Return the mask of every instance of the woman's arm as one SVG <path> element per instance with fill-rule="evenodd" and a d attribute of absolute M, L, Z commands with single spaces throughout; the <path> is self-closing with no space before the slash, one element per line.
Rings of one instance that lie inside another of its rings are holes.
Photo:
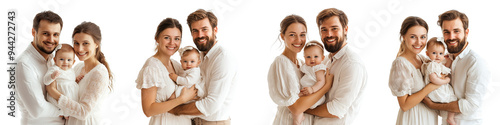
<path fill-rule="evenodd" d="M 333 83 L 333 74 L 331 74 L 327 72 L 327 75 L 325 76 L 326 80 L 324 87 L 323 87 L 316 92 L 310 95 L 300 97 L 295 103 L 289 106 L 288 107 L 288 108 L 292 113 L 293 114 L 303 113 L 305 111 L 313 105 L 324 95 L 329 91 Z M 328 71 L 328 70 L 329 69 L 325 70 Z"/>
<path fill-rule="evenodd" d="M 436 89 L 440 87 L 440 85 L 432 84 L 434 83 L 429 83 L 421 90 L 411 95 L 406 95 L 397 97 L 400 108 L 405 112 L 412 108 L 422 101 L 429 93 Z"/>
<path fill-rule="evenodd" d="M 155 102 L 157 91 L 157 87 L 145 88 L 141 89 L 142 106 L 144 114 L 148 117 L 153 116 L 159 114 L 165 113 L 169 111 L 175 107 L 190 100 L 191 99 L 196 95 L 196 91 L 194 87 L 194 86 L 190 88 L 183 88 L 181 94 L 178 98 L 172 99 L 161 103 Z"/>

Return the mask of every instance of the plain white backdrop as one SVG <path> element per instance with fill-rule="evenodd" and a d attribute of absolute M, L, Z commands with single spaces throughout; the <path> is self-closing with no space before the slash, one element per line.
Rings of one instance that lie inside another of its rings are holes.
<path fill-rule="evenodd" d="M 368 83 L 356 124 L 394 124 L 399 108 L 395 97 L 391 94 L 388 84 L 389 73 L 391 64 L 395 57 L 399 47 L 399 31 L 402 21 L 409 16 L 418 16 L 426 20 L 430 28 L 428 37 L 442 36 L 440 29 L 436 22 L 439 14 L 451 9 L 456 9 L 468 15 L 470 32 L 468 39 L 472 48 L 486 59 L 492 72 L 493 79 L 484 106 L 484 121 L 486 125 L 498 122 L 493 115 L 500 111 L 496 105 L 500 105 L 499 78 L 499 61 L 496 49 L 500 46 L 498 38 L 498 23 L 500 10 L 493 2 L 481 1 L 386 0 L 378 1 L 365 0 L 353 1 L 345 1 L 335 0 L 323 1 L 311 0 L 306 2 L 299 0 L 274 1 L 264 0 L 247 1 L 239 0 L 219 0 L 149 1 L 145 0 L 132 2 L 118 1 L 101 1 L 95 0 L 81 1 L 59 0 L 10 0 L 1 2 L 0 19 L 2 43 L 0 49 L 0 59 L 3 64 L 0 73 L 2 83 L 8 82 L 7 65 L 7 10 L 12 9 L 17 10 L 17 37 L 16 52 L 17 56 L 22 53 L 33 39 L 31 34 L 32 20 L 36 14 L 44 10 L 51 10 L 57 13 L 63 18 L 64 24 L 60 38 L 60 43 L 72 43 L 71 34 L 74 27 L 84 21 L 91 21 L 100 26 L 102 33 L 102 49 L 115 77 L 113 93 L 108 97 L 107 106 L 108 112 L 104 115 L 106 124 L 148 124 L 149 120 L 143 113 L 140 102 L 140 90 L 136 89 L 135 80 L 139 71 L 147 58 L 153 55 L 155 46 L 154 35 L 157 26 L 162 19 L 169 17 L 178 19 L 183 26 L 183 37 L 181 46 L 194 45 L 186 21 L 187 15 L 199 8 L 213 11 L 219 19 L 219 32 L 217 36 L 219 43 L 231 48 L 237 57 L 234 62 L 239 64 L 239 80 L 231 115 L 232 123 L 236 125 L 263 125 L 272 123 L 276 110 L 276 106 L 270 98 L 268 93 L 267 76 L 268 69 L 274 58 L 282 52 L 284 47 L 278 39 L 280 22 L 286 15 L 295 14 L 301 16 L 306 19 L 308 30 L 308 40 L 320 40 L 319 33 L 315 20 L 317 14 L 323 9 L 333 7 L 343 10 L 349 18 L 348 43 L 363 57 L 368 73 Z M 3 83 L 0 87 L 0 96 L 5 102 L 0 103 L 4 108 L 0 110 L 0 124 L 19 124 L 21 115 L 17 106 L 15 118 L 7 115 L 9 109 L 5 108 L 10 90 Z M 172 58 L 179 60 L 177 54 Z"/>

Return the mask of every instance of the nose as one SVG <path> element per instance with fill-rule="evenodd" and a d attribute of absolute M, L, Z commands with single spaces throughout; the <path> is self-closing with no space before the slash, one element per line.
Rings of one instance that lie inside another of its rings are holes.
<path fill-rule="evenodd" d="M 328 30 L 327 33 L 328 37 L 333 37 L 333 32 Z"/>
<path fill-rule="evenodd" d="M 203 37 L 203 33 L 200 31 L 201 32 L 197 32 L 199 33 L 197 34 L 199 38 Z"/>

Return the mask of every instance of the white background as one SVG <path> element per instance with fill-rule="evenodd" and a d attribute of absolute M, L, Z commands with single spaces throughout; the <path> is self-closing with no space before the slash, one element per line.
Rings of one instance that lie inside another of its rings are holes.
<path fill-rule="evenodd" d="M 89 0 L 85 1 L 53 0 L 9 0 L 1 2 L 0 19 L 2 43 L 0 49 L 0 59 L 4 68 L 0 68 L 1 83 L 8 82 L 7 64 L 7 9 L 17 9 L 17 35 L 16 56 L 22 53 L 33 39 L 31 34 L 32 20 L 36 14 L 44 10 L 51 10 L 57 13 L 63 18 L 64 24 L 59 43 L 72 43 L 71 34 L 74 27 L 84 21 L 91 21 L 100 26 L 102 33 L 102 49 L 115 77 L 114 90 L 108 99 L 107 106 L 108 111 L 105 115 L 105 122 L 111 124 L 148 124 L 149 120 L 143 113 L 140 102 L 140 90 L 136 89 L 135 79 L 145 60 L 154 54 L 155 43 L 154 38 L 156 27 L 163 18 L 171 17 L 179 20 L 183 26 L 183 39 L 181 46 L 194 45 L 186 21 L 187 15 L 197 9 L 201 8 L 215 12 L 219 20 L 218 44 L 223 44 L 233 49 L 238 58 L 234 59 L 239 66 L 239 80 L 231 115 L 232 123 L 236 125 L 247 124 L 272 124 L 276 110 L 276 106 L 271 100 L 268 94 L 267 75 L 268 69 L 274 58 L 282 52 L 284 47 L 278 39 L 280 22 L 286 15 L 295 14 L 304 17 L 307 23 L 309 40 L 320 40 L 315 18 L 322 9 L 334 7 L 342 10 L 347 14 L 349 21 L 348 43 L 361 55 L 365 62 L 369 77 L 360 113 L 355 124 L 394 124 L 399 108 L 396 99 L 391 93 L 388 87 L 388 82 L 390 67 L 395 57 L 399 47 L 399 31 L 402 21 L 409 16 L 418 16 L 426 20 L 430 28 L 429 37 L 442 36 L 440 28 L 436 23 L 439 14 L 451 9 L 456 9 L 467 14 L 470 21 L 469 26 L 470 30 L 469 39 L 471 47 L 486 59 L 491 69 L 493 78 L 489 93 L 484 104 L 484 121 L 486 125 L 498 122 L 494 117 L 500 110 L 496 105 L 500 104 L 500 92 L 492 88 L 499 88 L 499 69 L 498 49 L 499 45 L 498 35 L 500 27 L 498 23 L 500 9 L 493 2 L 477 1 L 443 1 L 437 2 L 433 0 L 418 1 L 414 0 L 392 0 L 374 1 L 368 0 L 358 1 L 336 0 L 322 1 L 310 0 L 306 2 L 298 0 L 277 1 L 261 0 L 248 1 L 238 0 L 221 0 L 149 1 L 143 0 L 135 2 Z M 3 83 L 0 87 L 0 94 L 3 101 L 0 111 L 1 124 L 19 124 L 20 119 L 19 106 L 17 106 L 15 118 L 8 116 L 7 100 L 10 90 Z M 173 59 L 180 60 L 177 55 Z M 298 56 L 303 57 L 301 52 Z"/>

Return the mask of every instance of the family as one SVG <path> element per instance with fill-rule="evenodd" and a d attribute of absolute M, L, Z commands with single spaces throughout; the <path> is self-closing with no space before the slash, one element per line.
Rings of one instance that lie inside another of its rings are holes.
<path fill-rule="evenodd" d="M 305 125 L 316 124 L 320 125 L 333 124 L 337 125 L 352 124 L 359 110 L 360 102 L 363 96 L 367 80 L 367 72 L 363 62 L 359 55 L 354 52 L 347 42 L 348 22 L 347 15 L 341 10 L 334 8 L 328 8 L 320 12 L 317 16 L 316 21 L 323 45 L 317 41 L 313 41 L 306 43 L 307 27 L 305 20 L 301 17 L 296 15 L 290 15 L 284 18 L 281 23 L 280 37 L 284 42 L 285 48 L 282 54 L 276 57 L 269 69 L 268 78 L 269 93 L 274 103 L 278 105 L 277 112 L 273 124 L 276 125 Z M 297 54 L 304 49 L 304 56 L 305 62 L 297 58 Z M 323 48 L 329 53 L 325 60 Z"/>
<path fill-rule="evenodd" d="M 156 53 L 147 60 L 143 66 L 136 80 L 137 88 L 141 90 L 142 110 L 147 117 L 151 117 L 149 124 L 154 125 L 230 125 L 231 121 L 229 113 L 235 90 L 236 65 L 230 60 L 233 58 L 225 47 L 215 38 L 218 31 L 217 22 L 217 17 L 211 12 L 200 9 L 192 13 L 187 17 L 187 21 L 193 41 L 196 47 L 188 46 L 179 49 L 182 37 L 182 27 L 178 20 L 171 18 L 166 18 L 159 24 L 155 35 L 156 45 Z M 178 50 L 181 57 L 180 62 L 171 58 Z"/>
<path fill-rule="evenodd" d="M 18 57 L 17 64 L 16 77 L 18 80 L 16 89 L 18 102 L 22 113 L 21 124 L 26 125 L 32 124 L 59 125 L 68 124 L 73 125 L 100 124 L 102 116 L 100 111 L 103 106 L 103 102 L 112 89 L 112 74 L 107 63 L 104 55 L 101 51 L 101 32 L 99 26 L 91 22 L 83 22 L 75 27 L 72 36 L 73 42 L 73 47 L 68 44 L 59 44 L 59 38 L 63 24 L 61 17 L 57 14 L 51 11 L 44 11 L 36 15 L 33 21 L 32 35 L 34 39 L 25 51 Z M 82 62 L 73 67 L 75 60 L 75 54 Z"/>
<path fill-rule="evenodd" d="M 396 125 L 434 125 L 438 124 L 438 115 L 444 118 L 441 123 L 455 125 L 479 125 L 483 123 L 481 118 L 483 98 L 486 92 L 489 76 L 485 62 L 476 52 L 472 50 L 467 39 L 469 32 L 468 26 L 469 22 L 468 17 L 463 13 L 456 10 L 449 10 L 439 15 L 438 25 L 440 26 L 444 38 L 432 38 L 427 42 L 428 25 L 422 18 L 411 16 L 406 18 L 401 26 L 400 34 L 401 42 L 399 51 L 390 71 L 389 86 L 393 95 L 397 97 L 400 108 L 397 118 Z M 419 54 L 426 47 L 426 55 Z M 444 53 L 447 50 L 449 54 Z"/>

